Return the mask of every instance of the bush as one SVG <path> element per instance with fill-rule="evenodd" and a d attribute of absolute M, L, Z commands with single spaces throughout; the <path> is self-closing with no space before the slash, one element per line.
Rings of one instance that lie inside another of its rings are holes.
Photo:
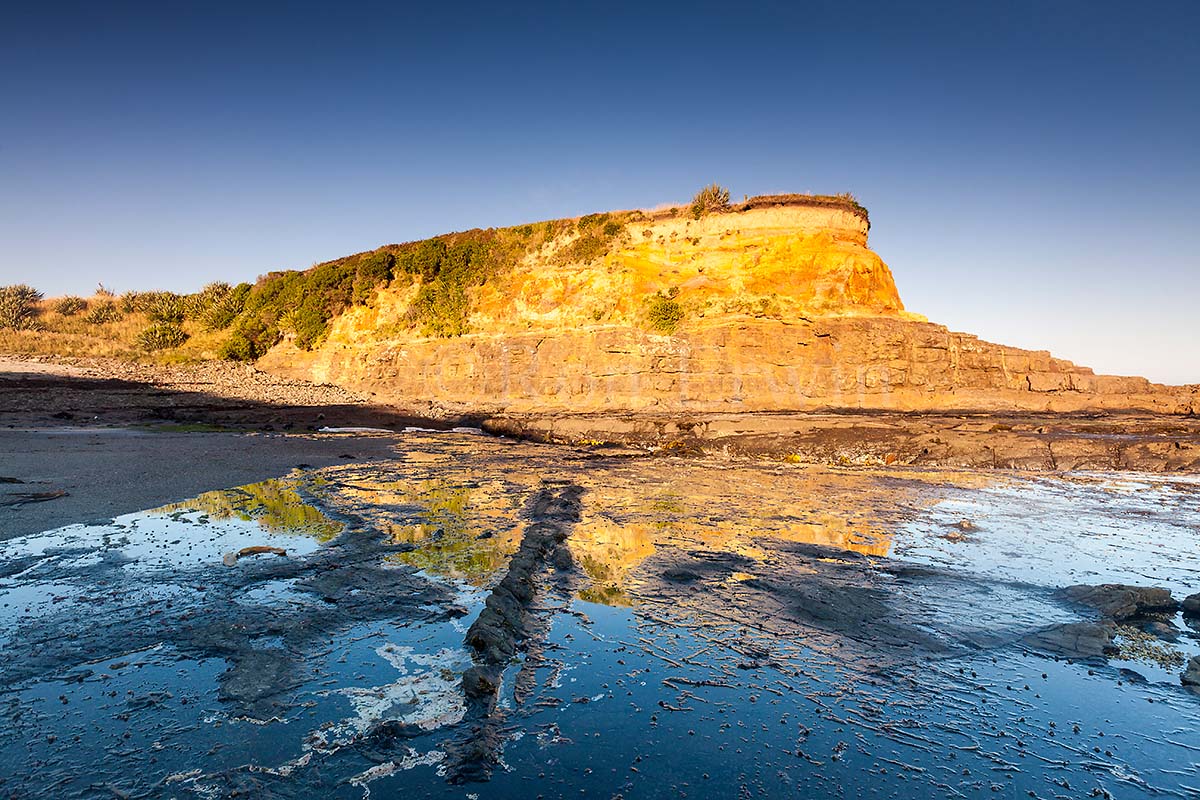
<path fill-rule="evenodd" d="M 84 320 L 90 324 L 102 324 L 120 321 L 124 316 L 124 312 L 119 308 L 117 303 L 111 300 L 105 300 L 92 304 Z"/>
<path fill-rule="evenodd" d="M 585 234 L 576 239 L 568 245 L 561 249 L 557 255 L 562 263 L 589 263 L 606 254 L 610 248 L 611 240 L 603 236 L 592 234 Z"/>
<path fill-rule="evenodd" d="M 129 291 L 121 294 L 118 299 L 120 311 L 124 314 L 134 313 L 142 310 L 144 299 L 147 293 L 135 291 Z"/>
<path fill-rule="evenodd" d="M 19 284 L 0 288 L 0 328 L 29 329 L 36 328 L 37 304 L 42 298 L 42 293 L 27 285 Z"/>
<path fill-rule="evenodd" d="M 419 326 L 424 335 L 444 337 L 466 334 L 470 308 L 468 289 L 484 284 L 504 266 L 509 265 L 513 257 L 509 249 L 500 242 L 496 230 L 469 232 L 422 242 L 397 258 L 397 266 L 402 272 L 420 276 L 421 285 L 407 313 L 409 321 Z"/>
<path fill-rule="evenodd" d="M 377 286 L 388 284 L 392 280 L 396 259 L 392 253 L 377 252 L 361 259 L 357 265 L 352 286 L 352 294 L 351 301 L 355 304 L 365 304 L 374 298 Z"/>
<path fill-rule="evenodd" d="M 282 334 L 276 321 L 255 317 L 248 317 L 240 320 L 220 349 L 218 354 L 221 358 L 238 361 L 253 361 L 263 355 L 280 340 Z"/>
<path fill-rule="evenodd" d="M 228 283 L 220 282 L 214 282 L 206 285 L 198 292 L 182 296 L 183 313 L 186 319 L 199 319 L 214 303 L 218 302 L 233 289 Z"/>
<path fill-rule="evenodd" d="M 137 310 L 141 311 L 147 315 L 152 321 L 179 324 L 185 319 L 185 306 L 183 298 L 179 295 L 169 292 L 150 292 L 141 296 Z"/>
<path fill-rule="evenodd" d="M 53 310 L 61 316 L 73 316 L 87 309 L 87 302 L 78 296 L 67 296 L 58 300 L 54 303 Z"/>
<path fill-rule="evenodd" d="M 616 240 L 625 233 L 625 225 L 608 213 L 586 215 L 577 221 L 576 226 L 579 236 L 569 244 L 559 249 L 555 254 L 555 261 L 561 265 L 576 263 L 590 263 L 610 252 Z"/>
<path fill-rule="evenodd" d="M 237 317 L 244 310 L 247 297 L 252 287 L 248 283 L 243 283 L 212 301 L 197 314 L 197 318 L 202 328 L 209 331 L 223 330 L 231 325 Z"/>
<path fill-rule="evenodd" d="M 154 351 L 173 348 L 182 345 L 189 337 L 176 322 L 157 322 L 139 333 L 136 340 L 138 346 L 148 351 Z"/>
<path fill-rule="evenodd" d="M 391 280 L 397 258 L 392 250 L 378 250 L 315 266 L 306 271 L 273 272 L 261 277 L 253 287 L 242 283 L 214 301 L 200 316 L 201 325 L 213 331 L 233 326 L 229 339 L 222 345 L 220 353 L 223 358 L 238 360 L 255 360 L 282 339 L 284 332 L 294 333 L 296 346 L 307 351 L 315 347 L 326 337 L 330 320 L 350 305 L 370 301 L 376 287 Z"/>
<path fill-rule="evenodd" d="M 673 290 L 666 295 L 659 293 L 652 295 L 648 302 L 647 318 L 650 326 L 655 331 L 666 334 L 674 333 L 685 316 L 683 306 L 674 299 L 679 290 Z"/>
<path fill-rule="evenodd" d="M 714 183 L 697 192 L 692 201 L 691 210 L 692 215 L 695 219 L 699 219 L 709 213 L 726 209 L 729 204 L 730 195 L 729 190 Z"/>

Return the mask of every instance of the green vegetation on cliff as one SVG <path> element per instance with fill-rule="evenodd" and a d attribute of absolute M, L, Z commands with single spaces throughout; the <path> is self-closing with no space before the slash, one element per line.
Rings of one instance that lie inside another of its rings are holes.
<path fill-rule="evenodd" d="M 395 264 L 395 254 L 384 251 L 375 251 L 315 266 L 307 271 L 273 272 L 261 278 L 246 294 L 240 313 L 233 319 L 230 334 L 220 350 L 221 357 L 237 360 L 255 360 L 273 346 L 288 332 L 294 335 L 297 346 L 310 350 L 324 338 L 330 319 L 353 303 L 365 301 L 377 286 L 387 283 L 392 277 Z"/>
<path fill-rule="evenodd" d="M 220 353 L 223 358 L 248 361 L 258 358 L 290 332 L 297 347 L 308 350 L 320 344 L 327 333 L 330 320 L 349 306 L 370 303 L 378 287 L 399 283 L 416 284 L 417 290 L 407 313 L 408 324 L 423 336 L 454 337 L 468 332 L 472 290 L 508 274 L 523 256 L 573 234 L 573 238 L 551 256 L 561 263 L 595 260 L 608 252 L 623 233 L 625 223 L 639 212 L 596 214 L 576 220 L 560 220 L 496 229 L 477 229 L 384 248 L 319 265 L 302 272 L 275 272 L 261 278 L 251 289 Z"/>
<path fill-rule="evenodd" d="M 704 216 L 773 206 L 803 205 L 841 208 L 866 218 L 866 210 L 850 195 L 774 195 L 754 197 L 730 206 L 728 190 L 715 183 L 700 190 L 690 204 L 653 211 L 609 212 L 502 228 L 476 229 L 403 244 L 395 244 L 316 265 L 306 270 L 269 272 L 252 284 L 213 283 L 190 295 L 162 291 L 128 292 L 117 297 L 102 288 L 91 298 L 66 297 L 48 301 L 28 285 L 0 287 L 0 347 L 15 352 L 52 352 L 61 354 L 132 355 L 154 352 L 171 359 L 218 357 L 253 362 L 285 338 L 302 350 L 313 350 L 326 339 L 332 319 L 353 306 L 373 304 L 380 288 L 410 289 L 409 307 L 397 326 L 421 337 L 455 337 L 468 333 L 480 287 L 504 281 L 525 256 L 559 267 L 594 264 L 619 246 L 650 236 L 648 225 L 663 218 Z M 670 294 L 660 293 L 645 298 L 644 325 L 658 333 L 674 333 L 691 310 Z M 595 309 L 591 318 L 603 320 L 605 309 Z"/>

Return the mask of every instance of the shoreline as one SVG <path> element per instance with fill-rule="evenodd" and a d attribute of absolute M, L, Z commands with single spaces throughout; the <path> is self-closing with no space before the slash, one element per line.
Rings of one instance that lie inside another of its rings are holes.
<path fill-rule="evenodd" d="M 61 427 L 23 430 L 0 429 L 0 542 L 76 524 L 97 522 L 191 498 L 203 493 L 281 477 L 297 469 L 318 468 L 347 463 L 367 463 L 396 457 L 397 436 L 377 434 L 341 434 L 159 431 L 120 427 L 85 429 Z M 20 497 L 40 494 L 53 496 L 13 505 L 7 504 Z"/>
<path fill-rule="evenodd" d="M 322 428 L 370 428 L 400 432 L 409 427 L 442 430 L 466 426 L 514 439 L 587 448 L 605 454 L 650 455 L 654 454 L 738 457 L 824 465 L 996 469 L 1029 471 L 1120 470 L 1165 473 L 1200 473 L 1200 417 L 1141 413 L 1067 414 L 1020 412 L 978 412 L 906 413 L 833 409 L 817 412 L 656 412 L 483 414 L 428 404 L 400 409 L 337 386 L 279 377 L 247 365 L 216 361 L 164 366 L 107 358 L 0 357 L 0 431 L 146 426 L 164 432 L 318 433 Z"/>

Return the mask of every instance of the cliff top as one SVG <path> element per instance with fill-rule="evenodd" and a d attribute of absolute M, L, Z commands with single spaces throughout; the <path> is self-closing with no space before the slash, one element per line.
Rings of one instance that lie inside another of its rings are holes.
<path fill-rule="evenodd" d="M 216 283 L 191 296 L 153 291 L 29 303 L 29 330 L 0 330 L 0 348 L 16 352 L 108 353 L 163 350 L 181 357 L 255 359 L 286 338 L 306 350 L 319 346 L 341 319 L 362 334 L 397 339 L 458 336 L 464 333 L 625 324 L 665 334 L 731 316 L 794 318 L 806 315 L 866 315 L 904 313 L 888 267 L 867 247 L 868 211 L 850 195 L 765 194 L 730 203 L 727 190 L 715 185 L 705 188 L 690 204 L 652 210 L 611 211 L 505 227 L 467 230 L 361 252 L 299 270 L 269 272 L 237 287 Z"/>

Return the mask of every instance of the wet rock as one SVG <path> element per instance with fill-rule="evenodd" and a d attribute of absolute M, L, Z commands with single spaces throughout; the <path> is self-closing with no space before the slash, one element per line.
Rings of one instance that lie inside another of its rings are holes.
<path fill-rule="evenodd" d="M 496 670 L 476 665 L 465 671 L 463 676 L 462 685 L 465 695 L 470 698 L 480 698 L 494 696 L 500 687 Z"/>
<path fill-rule="evenodd" d="M 662 578 L 667 581 L 674 583 L 693 583 L 699 579 L 700 575 L 696 572 L 683 568 L 670 568 L 662 572 Z"/>
<path fill-rule="evenodd" d="M 397 743 L 419 737 L 428 732 L 419 726 L 398 720 L 384 720 L 373 726 L 368 732 L 363 735 L 363 743 L 379 749 L 390 749 L 395 747 Z"/>
<path fill-rule="evenodd" d="M 239 653 L 230 668 L 219 676 L 218 700 L 235 705 L 238 714 L 258 719 L 269 719 L 283 705 L 272 701 L 279 695 L 289 690 L 299 683 L 296 677 L 293 658 L 279 650 L 247 650 Z"/>
<path fill-rule="evenodd" d="M 1076 585 L 1067 587 L 1062 590 L 1064 596 L 1072 602 L 1096 609 L 1104 616 L 1119 621 L 1155 612 L 1172 612 L 1178 608 L 1178 604 L 1173 598 L 1169 590 L 1157 587 L 1143 587 L 1119 584 L 1105 584 L 1101 585 Z"/>
<path fill-rule="evenodd" d="M 539 626 L 534 607 L 540 589 L 539 578 L 553 566 L 560 570 L 572 568 L 573 561 L 564 543 L 581 516 L 583 488 L 575 484 L 547 480 L 527 508 L 526 515 L 530 520 L 517 551 L 511 558 L 505 575 L 487 598 L 479 616 L 467 631 L 465 642 L 474 652 L 475 664 L 464 673 L 460 686 L 468 702 L 467 718 L 474 723 L 465 734 L 446 745 L 445 771 L 451 784 L 487 780 L 498 764 L 506 734 L 502 729 L 504 713 L 497 705 L 503 670 L 513 659 L 519 649 L 528 649 L 537 641 Z M 518 675 L 516 698 L 521 699 L 520 679 Z"/>
<path fill-rule="evenodd" d="M 1200 688 L 1200 656 L 1195 656 L 1190 659 L 1184 672 L 1181 676 L 1181 682 L 1186 686 Z"/>
<path fill-rule="evenodd" d="M 474 624 L 469 629 L 465 641 L 475 650 L 482 664 L 495 665 L 507 662 L 516 652 L 518 643 L 527 638 L 530 628 L 530 608 L 536 593 L 536 578 L 549 563 L 557 563 L 556 552 L 568 536 L 573 525 L 580 519 L 582 488 L 574 485 L 544 489 L 535 497 L 528 514 L 534 521 L 526 530 L 517 553 L 510 560 L 506 574 L 485 602 L 485 606 Z"/>
<path fill-rule="evenodd" d="M 151 708 L 160 708 L 164 706 L 168 700 L 173 698 L 172 692 L 167 691 L 150 691 L 144 694 L 136 696 L 129 699 L 125 705 L 131 710 L 143 710 Z"/>
<path fill-rule="evenodd" d="M 1161 640 L 1169 642 L 1174 642 L 1178 640 L 1178 629 L 1170 623 L 1160 620 L 1149 620 L 1140 625 L 1140 630 L 1149 635 Z"/>
<path fill-rule="evenodd" d="M 1056 655 L 1079 659 L 1100 658 L 1115 653 L 1117 649 L 1114 640 L 1117 630 L 1116 624 L 1110 620 L 1103 620 L 1096 622 L 1082 622 L 1062 624 L 1027 635 L 1023 640 L 1026 645 L 1040 651 Z"/>
<path fill-rule="evenodd" d="M 1185 598 L 1182 602 L 1182 608 L 1184 616 L 1196 617 L 1200 617 L 1200 593 L 1195 593 Z"/>
<path fill-rule="evenodd" d="M 488 781 L 500 762 L 500 755 L 504 742 L 505 733 L 497 726 L 486 724 L 472 727 L 464 737 L 447 742 L 444 746 L 446 754 L 445 762 L 446 778 L 452 784 Z"/>

